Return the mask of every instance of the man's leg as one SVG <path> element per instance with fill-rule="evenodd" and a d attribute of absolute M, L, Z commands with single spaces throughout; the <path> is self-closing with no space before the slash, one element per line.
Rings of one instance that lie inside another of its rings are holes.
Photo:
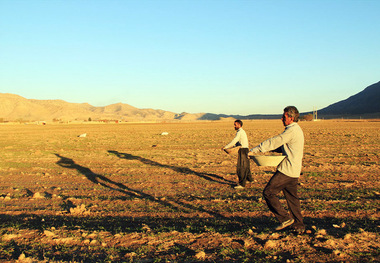
<path fill-rule="evenodd" d="M 250 170 L 250 165 L 248 157 L 248 153 L 249 149 L 247 148 L 240 148 L 238 154 L 237 169 L 237 173 L 239 181 L 239 185 L 245 187 L 247 179 L 252 182 L 252 178 Z"/>
<path fill-rule="evenodd" d="M 287 201 L 288 207 L 295 221 L 295 222 L 292 227 L 303 228 L 304 228 L 303 219 L 301 212 L 300 203 L 297 191 L 298 182 L 298 178 L 292 178 L 293 180 L 283 191 L 286 199 Z"/>
<path fill-rule="evenodd" d="M 288 213 L 283 207 L 280 202 L 278 196 L 277 198 L 278 193 L 284 189 L 285 189 L 291 178 L 285 175 L 278 171 L 277 170 L 266 186 L 263 192 L 263 195 L 266 201 L 268 207 L 271 211 L 281 223 L 282 223 L 290 219 L 290 217 Z"/>
<path fill-rule="evenodd" d="M 237 169 L 237 174 L 239 183 L 238 184 L 244 187 L 245 187 L 244 173 L 243 164 L 243 158 L 242 149 L 240 148 L 238 152 Z"/>
<path fill-rule="evenodd" d="M 253 180 L 250 167 L 250 162 L 248 154 L 249 150 L 248 148 L 244 148 L 243 151 L 244 162 L 244 170 L 245 180 L 252 182 Z"/>

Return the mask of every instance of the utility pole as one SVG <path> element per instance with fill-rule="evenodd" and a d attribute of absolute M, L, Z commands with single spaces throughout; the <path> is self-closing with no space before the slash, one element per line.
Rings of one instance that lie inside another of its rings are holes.
<path fill-rule="evenodd" d="M 317 108 L 315 107 L 313 107 L 313 121 L 316 121 L 318 119 L 317 114 Z"/>

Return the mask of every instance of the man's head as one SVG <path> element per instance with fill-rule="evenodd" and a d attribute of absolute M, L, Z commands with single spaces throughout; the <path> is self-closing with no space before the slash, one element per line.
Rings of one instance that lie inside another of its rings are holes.
<path fill-rule="evenodd" d="M 235 120 L 234 124 L 235 130 L 237 130 L 243 126 L 243 122 L 242 121 L 238 119 L 239 120 Z"/>
<path fill-rule="evenodd" d="M 284 125 L 285 126 L 286 126 L 294 122 L 298 122 L 299 118 L 299 113 L 298 109 L 294 106 L 287 106 L 284 110 L 283 116 L 282 117 L 282 121 Z"/>

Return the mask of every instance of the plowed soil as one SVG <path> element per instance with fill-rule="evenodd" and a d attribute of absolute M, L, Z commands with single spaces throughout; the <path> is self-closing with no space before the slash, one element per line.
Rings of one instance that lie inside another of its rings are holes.
<path fill-rule="evenodd" d="M 299 191 L 307 232 L 298 236 L 289 230 L 278 232 L 272 230 L 278 224 L 262 199 L 262 191 L 276 167 L 259 167 L 252 162 L 251 167 L 254 180 L 243 190 L 233 190 L 236 180 L 236 155 L 228 155 L 220 149 L 234 137 L 233 121 L 227 122 L 90 124 L 0 125 L 0 260 L 26 262 L 245 262 L 363 262 L 380 261 L 380 179 L 380 122 L 375 120 L 325 120 L 314 122 L 299 122 L 305 134 L 305 151 Z M 244 127 L 252 147 L 264 140 L 279 133 L 284 129 L 280 120 L 244 121 Z"/>

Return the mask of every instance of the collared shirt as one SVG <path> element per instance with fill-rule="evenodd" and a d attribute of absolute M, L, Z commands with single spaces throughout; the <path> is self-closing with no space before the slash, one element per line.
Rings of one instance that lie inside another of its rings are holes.
<path fill-rule="evenodd" d="M 304 144 L 304 135 L 302 130 L 298 123 L 294 122 L 285 127 L 284 132 L 278 135 L 266 140 L 259 145 L 251 149 L 253 153 L 263 152 L 267 152 L 281 147 L 282 151 L 287 157 L 281 162 L 277 168 L 277 170 L 286 175 L 290 177 L 298 178 L 300 176 L 302 165 L 303 152 Z"/>
<path fill-rule="evenodd" d="M 249 148 L 249 145 L 247 136 L 245 131 L 241 128 L 240 127 L 237 131 L 235 138 L 227 145 L 223 148 L 226 149 L 236 146 L 240 146 L 243 148 Z"/>

